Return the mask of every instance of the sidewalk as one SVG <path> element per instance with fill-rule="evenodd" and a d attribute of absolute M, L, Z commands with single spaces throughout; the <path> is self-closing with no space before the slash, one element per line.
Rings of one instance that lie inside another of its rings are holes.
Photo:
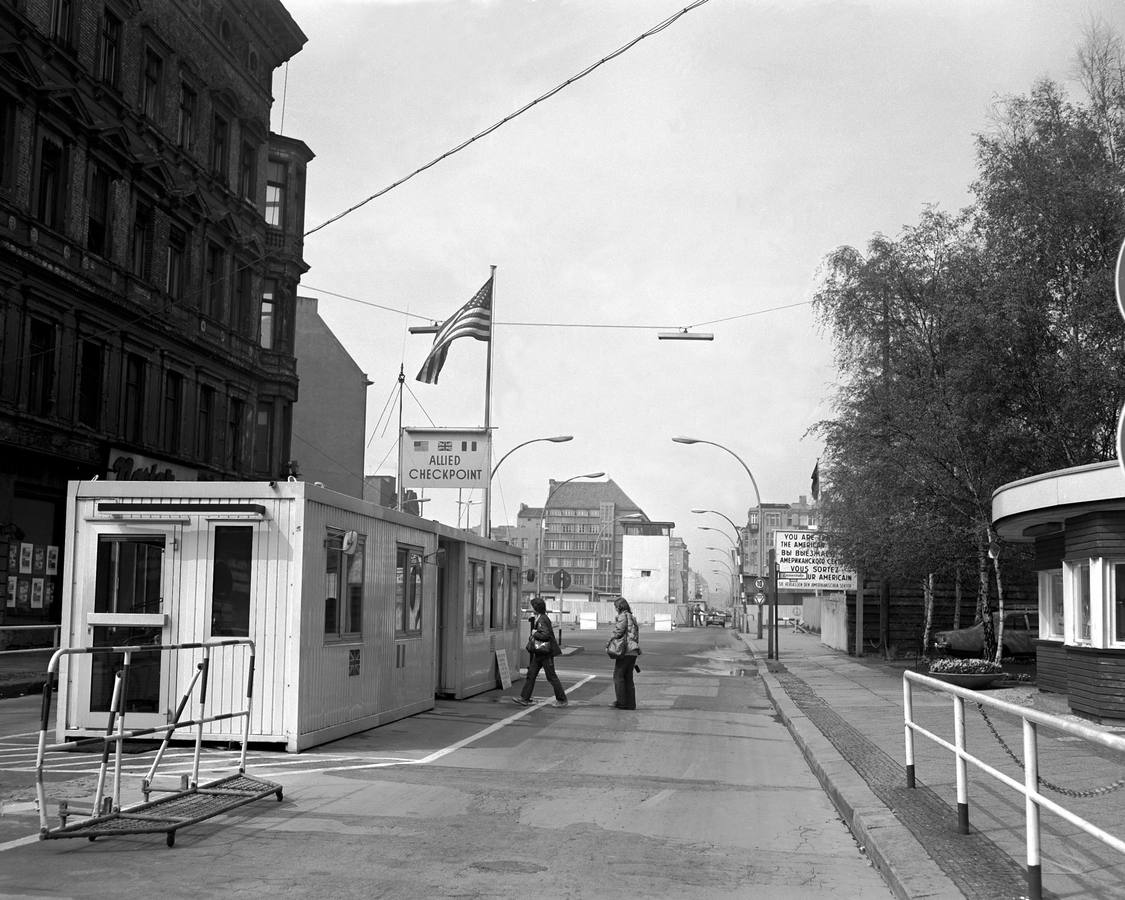
<path fill-rule="evenodd" d="M 778 660 L 767 660 L 767 641 L 752 633 L 740 635 L 754 655 L 771 700 L 822 785 L 896 895 L 902 898 L 1021 898 L 1027 896 L 1025 810 L 1023 796 L 970 764 L 968 768 L 969 835 L 958 833 L 954 755 L 920 735 L 915 740 L 917 789 L 906 788 L 902 674 L 909 664 L 872 657 L 857 658 L 822 645 L 819 636 L 781 628 Z M 1125 790 L 1114 789 L 1125 776 L 1125 759 L 1076 738 L 1039 728 L 1041 783 L 1061 788 L 1051 799 L 1119 838 L 1125 837 Z M 1064 898 L 1125 898 L 1125 857 L 1046 810 L 1041 817 L 1042 896 Z M 1022 780 L 1022 730 L 1018 718 L 993 712 L 985 719 L 973 704 L 965 703 L 967 749 L 1015 779 Z M 950 697 L 915 688 L 914 717 L 930 731 L 952 742 L 953 716 Z M 1095 727 L 1102 727 L 1069 714 L 1065 697 L 1041 693 L 1031 684 L 986 691 L 988 695 Z M 1106 731 L 1125 736 L 1125 728 L 1105 727 Z"/>

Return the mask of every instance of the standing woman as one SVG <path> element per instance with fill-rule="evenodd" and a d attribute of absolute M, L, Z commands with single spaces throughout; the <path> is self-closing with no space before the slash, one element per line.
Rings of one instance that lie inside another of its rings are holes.
<path fill-rule="evenodd" d="M 562 654 L 561 648 L 554 634 L 552 623 L 546 612 L 546 605 L 541 597 L 531 599 L 531 605 L 535 615 L 530 617 L 531 631 L 527 646 L 529 657 L 529 663 L 520 697 L 513 698 L 516 703 L 525 706 L 530 705 L 533 691 L 540 669 L 544 671 L 547 680 L 553 688 L 556 700 L 554 705 L 558 707 L 568 706 L 568 700 L 554 666 L 554 657 Z"/>
<path fill-rule="evenodd" d="M 616 616 L 613 633 L 608 646 L 615 648 L 620 647 L 615 658 L 614 673 L 613 677 L 616 697 L 614 708 L 631 710 L 636 709 L 634 674 L 637 658 L 641 653 L 639 642 L 639 628 L 630 606 L 624 597 L 619 597 L 615 602 Z"/>

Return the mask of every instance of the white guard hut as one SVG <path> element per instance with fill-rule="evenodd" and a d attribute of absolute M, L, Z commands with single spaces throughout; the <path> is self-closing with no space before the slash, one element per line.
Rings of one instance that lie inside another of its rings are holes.
<path fill-rule="evenodd" d="M 433 708 L 436 691 L 458 698 L 498 687 L 495 649 L 516 660 L 520 640 L 514 607 L 520 555 L 504 545 L 303 482 L 94 482 L 70 483 L 63 571 L 62 647 L 81 647 L 185 644 L 229 637 L 252 637 L 256 652 L 250 736 L 252 742 L 282 744 L 293 752 Z M 125 728 L 134 730 L 169 724 L 202 656 L 202 650 L 134 654 L 124 705 Z M 119 656 L 107 653 L 66 656 L 60 676 L 57 739 L 104 733 Z M 213 655 L 207 696 L 209 709 L 244 709 L 248 648 L 232 647 Z M 238 719 L 209 723 L 204 740 L 238 739 L 243 726 Z"/>

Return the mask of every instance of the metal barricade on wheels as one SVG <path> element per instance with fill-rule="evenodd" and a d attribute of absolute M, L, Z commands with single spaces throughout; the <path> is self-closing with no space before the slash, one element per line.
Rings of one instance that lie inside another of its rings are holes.
<path fill-rule="evenodd" d="M 85 837 L 92 841 L 101 836 L 164 832 L 168 847 L 173 846 L 178 829 L 210 818 L 273 793 L 279 802 L 284 798 L 281 785 L 246 775 L 246 755 L 250 729 L 254 665 L 254 644 L 250 638 L 228 638 L 197 643 L 59 649 L 51 656 L 43 691 L 42 713 L 36 767 L 36 793 L 40 819 L 40 840 Z M 123 656 L 122 668 L 116 672 L 105 735 L 81 740 L 102 742 L 102 757 L 93 801 L 88 809 L 63 801 L 59 807 L 60 825 L 52 828 L 48 823 L 44 769 L 47 752 L 73 749 L 75 742 L 47 744 L 52 691 L 62 657 L 82 654 L 117 654 Z M 199 651 L 204 653 L 168 724 L 141 729 L 126 730 L 123 711 L 133 657 L 137 653 Z M 238 646 L 249 646 L 244 709 L 207 714 L 208 676 L 214 649 Z M 208 723 L 243 718 L 241 750 L 236 772 L 205 784 L 198 784 L 204 729 Z M 121 806 L 122 763 L 125 741 L 162 734 L 163 738 L 142 784 L 144 802 L 126 807 Z M 183 775 L 177 788 L 156 787 L 153 781 L 176 730 L 195 728 L 191 775 Z M 196 693 L 198 697 L 198 716 L 182 719 Z M 154 791 L 167 795 L 150 801 Z M 84 818 L 67 822 L 81 812 Z M 107 787 L 110 770 L 113 778 Z"/>

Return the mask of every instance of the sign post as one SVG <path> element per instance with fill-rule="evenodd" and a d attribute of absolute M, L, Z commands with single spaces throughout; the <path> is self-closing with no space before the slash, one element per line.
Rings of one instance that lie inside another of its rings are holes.
<path fill-rule="evenodd" d="M 827 545 L 826 533 L 818 531 L 779 531 L 775 533 L 776 566 L 784 572 L 777 574 L 777 589 L 783 591 L 811 592 L 820 589 L 839 591 L 856 590 L 856 573 L 841 565 L 831 553 Z"/>

